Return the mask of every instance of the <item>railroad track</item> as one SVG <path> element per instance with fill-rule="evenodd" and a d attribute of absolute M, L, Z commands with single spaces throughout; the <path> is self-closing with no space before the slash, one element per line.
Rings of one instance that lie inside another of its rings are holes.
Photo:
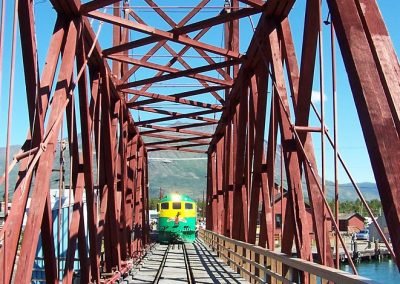
<path fill-rule="evenodd" d="M 191 284 L 195 283 L 195 281 L 193 273 L 191 268 L 187 250 L 186 246 L 183 242 L 182 244 L 169 244 L 165 252 L 158 271 L 153 282 L 154 284 L 158 284 L 161 279 L 163 279 L 162 274 L 163 276 L 164 268 L 165 268 L 169 253 L 172 247 L 173 248 L 177 245 L 179 250 L 180 246 L 182 249 L 182 253 L 184 261 L 186 273 L 187 283 Z"/>
<path fill-rule="evenodd" d="M 162 273 L 165 267 L 165 265 L 168 255 L 170 249 L 172 245 L 170 244 L 169 244 L 166 250 L 160 265 L 160 267 L 153 282 L 155 284 L 159 283 L 160 279 L 161 279 Z"/>
<path fill-rule="evenodd" d="M 184 257 L 185 265 L 186 269 L 187 279 L 189 284 L 195 283 L 195 281 L 192 269 L 191 268 L 189 258 L 186 247 L 185 243 L 182 244 L 182 249 Z"/>

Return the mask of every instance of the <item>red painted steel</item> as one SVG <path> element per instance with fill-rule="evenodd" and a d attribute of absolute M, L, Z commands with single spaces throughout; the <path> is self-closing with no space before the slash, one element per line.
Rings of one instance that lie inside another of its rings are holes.
<path fill-rule="evenodd" d="M 57 271 L 64 271 L 63 282 L 73 283 L 75 252 L 79 252 L 81 282 L 113 283 L 130 268 L 130 261 L 143 255 L 149 242 L 149 152 L 174 150 L 208 155 L 207 174 L 206 227 L 226 236 L 274 249 L 277 214 L 281 214 L 282 250 L 291 255 L 294 240 L 296 254 L 302 258 L 312 260 L 309 231 L 313 227 L 319 259 L 326 265 L 334 266 L 329 240 L 329 230 L 322 225 L 327 213 L 334 217 L 323 194 L 324 168 L 319 179 L 311 132 L 318 132 L 333 143 L 324 126 L 312 127 L 309 123 L 317 47 L 322 46 L 320 1 L 310 0 L 306 3 L 301 59 L 298 65 L 288 17 L 295 0 L 227 0 L 221 11 L 197 21 L 197 17 L 211 0 L 201 0 L 179 22 L 153 0 L 145 0 L 150 12 L 160 17 L 169 30 L 148 26 L 146 17 L 126 2 L 114 0 L 89 1 L 83 4 L 78 0 L 50 0 L 58 15 L 45 64 L 41 71 L 38 66 L 34 2 L 18 0 L 18 12 L 29 121 L 28 136 L 20 151 L 6 168 L 10 169 L 20 162 L 19 171 L 11 206 L 0 234 L 4 245 L 0 249 L 0 278 L 4 282 L 29 283 L 31 279 L 38 240 L 42 236 L 46 282 L 57 283 Z M 398 93 L 400 94 L 398 60 L 376 2 L 363 0 L 327 0 L 336 35 L 341 49 L 382 202 L 393 246 L 393 254 L 400 268 L 400 237 L 396 231 L 400 224 L 400 197 L 397 189 L 400 179 L 398 171 L 400 143 L 398 139 L 400 126 Z M 53 245 L 53 231 L 50 194 L 50 180 L 64 114 L 68 128 L 67 138 L 71 164 L 69 170 L 69 187 L 74 204 L 70 219 L 66 265 L 57 269 L 58 256 Z M 239 53 L 239 20 L 260 13 L 260 19 L 245 55 Z M 96 35 L 88 18 L 112 24 L 112 45 L 102 50 L 98 41 L 102 22 Z M 199 87 L 174 93 L 149 90 L 161 86 L 175 87 L 181 78 L 195 82 Z M 223 27 L 223 47 L 218 46 L 206 37 L 216 26 Z M 302 179 L 305 179 L 313 224 L 307 224 Z M 285 212 L 275 210 L 275 203 L 283 194 L 288 198 Z M 162 49 L 172 57 L 165 62 L 152 61 Z M 128 51 L 134 48 L 144 48 L 153 43 L 138 59 Z M 189 61 L 184 55 L 190 52 L 197 52 L 202 63 Z M 277 152 L 281 152 L 282 165 L 280 182 L 276 168 Z M 132 112 L 147 112 L 145 120 L 134 121 Z M 31 198 L 26 228 L 21 228 L 29 197 Z M 191 111 L 166 110 L 161 106 L 168 104 Z M 140 75 L 143 68 L 155 70 L 155 76 Z M 131 30 L 146 36 L 130 39 Z M 176 125 L 161 125 L 157 123 L 176 121 Z M 207 128 L 218 123 L 214 134 Z M 186 123 L 187 119 L 200 120 L 200 123 Z M 338 152 L 337 157 L 350 175 Z M 147 143 L 146 136 L 158 139 Z M 0 182 L 9 183 L 8 174 Z M 152 113 L 163 116 L 150 117 Z"/>
<path fill-rule="evenodd" d="M 232 58 L 240 58 L 241 56 L 239 53 L 230 51 L 228 50 L 207 44 L 202 43 L 185 36 L 180 35 L 176 36 L 173 32 L 164 31 L 138 23 L 128 21 L 118 17 L 112 16 L 108 14 L 100 12 L 95 11 L 93 12 L 89 12 L 88 15 L 93 18 L 123 27 L 129 28 L 136 31 L 141 32 L 159 37 L 159 39 L 164 39 L 169 40 L 192 47 L 200 48 L 206 51 L 221 55 L 226 55 Z M 121 52 L 125 50 L 129 49 L 135 46 L 135 42 L 128 43 L 113 47 L 107 50 L 104 50 L 104 54 L 108 55 L 111 54 Z"/>
<path fill-rule="evenodd" d="M 264 123 L 266 115 L 267 90 L 268 82 L 265 78 L 267 74 L 266 66 L 261 63 L 257 69 L 257 74 L 252 76 L 251 83 L 251 89 L 253 100 L 256 124 L 255 123 L 254 151 L 253 166 L 252 164 L 253 174 L 250 196 L 249 213 L 250 218 L 249 219 L 249 243 L 255 243 L 256 239 L 257 218 L 253 217 L 258 215 L 258 210 L 260 202 L 259 199 L 262 186 L 262 161 L 264 149 L 264 131 L 265 127 Z"/>
<path fill-rule="evenodd" d="M 305 109 L 300 107 L 304 104 L 311 104 L 311 98 L 307 96 L 300 96 L 300 84 L 306 84 L 300 78 L 300 73 L 297 62 L 291 33 L 289 23 L 288 21 L 284 21 L 281 26 L 280 33 L 280 38 L 284 45 L 284 55 L 287 68 L 287 72 L 289 80 L 289 84 L 293 98 L 292 102 L 296 115 L 296 125 L 300 119 L 300 124 L 304 124 L 301 120 L 305 115 Z M 304 166 L 305 178 L 307 185 L 307 189 L 313 214 L 313 227 L 316 234 L 315 237 L 319 254 L 321 255 L 324 250 L 323 241 L 324 237 L 323 226 L 319 225 L 323 223 L 323 212 L 322 199 L 318 191 L 318 186 L 312 177 L 312 176 L 301 155 L 300 157 Z M 304 138 L 304 146 L 310 161 L 315 172 L 318 172 L 316 162 L 313 146 L 312 139 L 310 132 L 315 131 L 308 126 L 295 125 L 295 130 L 302 129 L 307 131 L 299 135 Z M 329 247 L 325 247 L 325 264 L 329 266 L 333 266 L 333 261 L 331 249 Z M 326 242 L 329 243 L 329 237 L 328 230 L 326 230 L 325 235 Z M 304 58 L 309 58 L 303 53 Z M 307 92 L 311 92 L 310 86 Z"/>
<path fill-rule="evenodd" d="M 45 206 L 46 199 L 42 196 L 47 196 L 50 188 L 50 175 L 52 168 L 52 164 L 55 157 L 55 147 L 57 140 L 57 136 L 52 133 L 59 133 L 60 127 L 59 113 L 62 113 L 63 107 L 68 100 L 72 75 L 75 52 L 78 39 L 78 34 L 80 30 L 78 21 L 71 21 L 69 27 L 66 39 L 65 48 L 58 78 L 58 82 L 56 86 L 56 91 L 54 95 L 47 129 L 46 130 L 46 135 L 49 135 L 49 142 L 43 152 L 42 156 L 37 165 L 38 169 L 36 173 L 35 182 L 31 199 L 32 200 L 24 235 L 29 235 L 31 238 L 24 238 L 22 242 L 21 251 L 17 268 L 15 281 L 18 283 L 26 283 L 30 281 L 31 275 L 26 269 L 32 269 L 36 251 L 36 246 L 39 238 L 40 222 Z"/>
<path fill-rule="evenodd" d="M 217 211 L 218 213 L 216 214 L 218 223 L 217 230 L 221 235 L 225 230 L 225 225 L 224 218 L 225 214 L 224 210 L 224 206 L 223 181 L 223 172 L 225 165 L 224 158 L 223 160 L 224 154 L 224 139 L 220 139 L 219 144 L 217 145 L 216 158 L 216 174 L 217 182 L 216 180 L 217 190 L 217 198 L 216 196 L 217 202 Z"/>
<path fill-rule="evenodd" d="M 356 3 L 349 3 L 345 1 L 339 1 L 335 3 L 328 1 L 339 44 L 342 52 L 346 69 L 349 74 L 349 79 L 361 124 L 382 203 L 398 265 L 400 268 L 400 237 L 397 233 L 397 229 L 400 225 L 400 209 L 398 185 L 400 180 L 400 173 L 396 170 L 399 162 L 399 147 L 398 130 L 395 123 L 398 118 L 398 113 L 392 108 L 395 94 L 385 92 L 385 86 L 388 86 L 387 77 L 381 75 L 382 70 L 379 66 L 381 60 L 375 56 L 379 50 L 373 41 L 368 40 L 370 36 L 370 31 L 365 25 L 364 14 L 357 9 Z M 376 3 L 371 3 L 366 8 L 370 14 L 368 18 L 373 17 L 380 20 L 379 10 L 373 8 Z M 392 61 L 391 65 L 395 66 L 397 62 Z M 388 46 L 392 46 L 388 42 L 384 42 Z"/>
<path fill-rule="evenodd" d="M 203 0 L 176 25 L 177 27 L 186 25 L 185 24 L 189 21 L 197 14 L 201 11 L 201 8 L 205 6 L 210 0 Z M 161 40 L 142 57 L 141 61 L 148 61 L 154 53 L 166 44 L 168 42 L 165 40 Z M 136 71 L 141 67 L 139 66 L 133 66 L 121 79 L 122 82 L 124 82 Z M 129 13 L 134 19 L 143 24 L 145 24 L 141 18 L 135 13 L 131 10 Z M 197 40 L 201 38 L 209 29 L 204 29 L 198 33 L 193 39 Z M 177 53 L 180 57 L 190 48 L 186 46 Z M 178 61 L 178 58 L 172 58 L 169 62 L 167 66 L 172 66 L 174 62 Z M 163 73 L 159 73 L 156 75 L 160 75 Z"/>
<path fill-rule="evenodd" d="M 277 36 L 277 32 L 271 32 L 269 40 L 269 44 L 273 69 L 274 71 L 273 76 L 275 92 L 275 99 L 283 101 L 284 104 L 277 104 L 276 112 L 279 123 L 281 134 L 281 144 L 283 151 L 287 179 L 290 202 L 292 205 L 292 210 L 286 210 L 292 216 L 294 224 L 285 223 L 285 228 L 289 228 L 295 224 L 294 233 L 294 237 L 297 250 L 301 258 L 310 260 L 312 257 L 310 247 L 309 230 L 306 215 L 305 205 L 303 197 L 302 186 L 298 154 L 296 150 L 293 146 L 292 134 L 290 130 L 290 122 L 285 114 L 290 112 L 283 74 L 283 69 L 281 64 L 282 60 L 278 44 Z M 282 251 L 288 254 L 291 253 L 292 240 L 289 233 L 285 234 L 284 230 L 284 237 L 282 247 Z"/>
<path fill-rule="evenodd" d="M 153 93 L 143 92 L 139 90 L 130 90 L 127 92 L 134 94 L 141 95 L 139 96 L 146 97 L 156 99 L 159 103 L 159 101 L 163 101 L 179 103 L 184 105 L 188 105 L 216 110 L 221 110 L 222 106 L 219 105 L 206 103 L 190 100 L 185 99 L 173 96 L 157 94 Z M 139 101 L 139 102 L 128 103 L 127 106 L 130 107 L 140 106 L 147 103 L 143 103 L 143 101 Z"/>

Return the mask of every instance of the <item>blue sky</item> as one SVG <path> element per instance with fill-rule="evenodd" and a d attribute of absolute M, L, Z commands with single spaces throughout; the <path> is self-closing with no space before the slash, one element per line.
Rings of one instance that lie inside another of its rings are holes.
<path fill-rule="evenodd" d="M 357 181 L 374 181 L 374 179 L 359 122 L 348 82 L 347 75 L 342 62 L 338 45 L 336 57 L 338 62 L 337 76 L 338 76 L 339 149 Z M 12 144 L 21 144 L 25 139 L 28 121 L 21 54 L 18 40 L 14 102 L 11 140 Z M 6 116 L 8 100 L 12 19 L 13 0 L 6 1 L 7 9 L 5 43 L 3 66 L 2 91 L 0 102 L 0 147 L 5 146 L 6 124 Z M 48 0 L 36 0 L 35 8 L 38 48 L 40 67 L 43 64 L 56 15 Z M 398 55 L 400 48 L 400 40 L 398 11 L 400 11 L 400 1 L 379 0 L 378 2 L 397 53 Z M 330 26 L 325 26 L 323 36 L 324 40 L 325 66 L 325 102 L 327 126 L 333 134 L 332 117 L 332 98 L 330 74 L 331 65 L 329 53 L 330 44 L 329 37 Z M 290 15 L 290 19 L 298 60 L 301 53 L 301 44 L 303 29 L 305 0 L 298 0 L 295 5 Z M 145 9 L 137 8 L 138 12 L 148 24 L 165 30 L 170 29 L 168 25 L 159 17 Z M 241 22 L 241 52 L 245 52 L 252 33 L 249 18 L 244 18 Z M 204 36 L 202 41 L 211 42 L 217 46 L 222 46 L 223 38 L 220 27 L 216 27 Z M 105 48 L 111 46 L 111 29 L 109 25 L 103 24 L 100 39 L 101 46 Z M 211 7 L 223 7 L 224 0 L 211 0 L 207 11 L 199 14 L 191 21 L 197 21 L 209 16 L 214 11 Z M 164 86 L 148 89 L 152 92 L 167 94 L 171 94 L 184 91 L 186 87 L 174 88 Z M 333 152 L 327 149 L 326 153 L 327 169 L 327 178 L 333 180 L 332 162 Z M 166 13 L 177 22 L 183 17 L 182 11 L 188 11 L 172 9 Z M 169 58 L 163 57 L 168 54 L 165 50 L 161 50 L 157 53 L 159 57 L 156 62 L 161 64 L 166 63 Z M 173 5 L 190 6 L 199 1 L 185 0 L 175 0 Z M 150 76 L 155 73 L 142 68 L 132 80 L 138 79 L 142 76 Z M 139 118 L 137 111 L 132 111 L 135 120 L 142 120 L 156 117 L 142 113 Z M 318 158 L 321 150 L 318 135 L 314 135 L 315 149 Z M 170 110 L 186 112 L 191 110 L 182 106 L 170 105 Z M 193 58 L 187 59 L 194 67 L 204 65 L 202 61 Z M 155 2 L 161 6 L 173 4 L 167 0 L 159 0 Z M 317 66 L 314 89 L 318 93 L 319 89 Z M 192 97 L 207 102 L 216 102 L 210 95 L 208 98 Z M 149 48 L 140 48 L 131 52 L 135 54 L 142 54 Z M 129 1 L 136 6 L 144 6 L 144 1 Z M 310 125 L 318 125 L 315 116 L 311 116 Z M 348 182 L 341 170 L 339 177 L 341 182 Z M 193 84 L 193 80 L 188 79 L 180 82 L 186 84 Z M 139 34 L 132 32 L 130 38 L 137 38 Z M 193 56 L 197 54 L 193 51 L 189 51 L 186 55 Z M 99 25 L 95 20 L 93 25 L 96 30 Z M 256 25 L 258 17 L 251 17 Z M 324 5 L 324 15 L 327 15 L 325 0 Z M 171 43 L 171 47 L 179 47 L 178 44 Z M 183 69 L 180 64 L 175 64 L 176 68 Z M 221 61 L 216 56 L 215 61 Z M 213 75 L 212 71 L 209 75 Z"/>

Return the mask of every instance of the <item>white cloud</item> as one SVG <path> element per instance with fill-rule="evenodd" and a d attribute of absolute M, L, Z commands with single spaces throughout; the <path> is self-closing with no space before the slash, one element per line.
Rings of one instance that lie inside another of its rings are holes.
<path fill-rule="evenodd" d="M 320 102 L 320 98 L 321 96 L 320 91 L 314 90 L 312 90 L 311 99 L 312 102 L 314 103 L 318 103 Z M 326 102 L 327 98 L 325 94 L 324 93 L 323 98 L 324 102 Z"/>

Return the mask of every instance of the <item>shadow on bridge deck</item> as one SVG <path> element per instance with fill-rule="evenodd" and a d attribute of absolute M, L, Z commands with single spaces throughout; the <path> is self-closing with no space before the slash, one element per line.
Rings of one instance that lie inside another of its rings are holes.
<path fill-rule="evenodd" d="M 181 246 L 176 245 L 168 249 L 168 245 L 157 245 L 149 255 L 144 260 L 138 271 L 128 281 L 128 283 L 189 283 L 188 278 L 187 269 L 185 263 L 185 253 Z M 186 244 L 186 254 L 192 274 L 193 282 L 198 283 L 249 283 L 236 273 L 228 266 L 219 260 L 216 254 L 208 249 L 201 240 L 197 240 L 192 244 Z M 158 281 L 156 279 L 160 269 L 162 269 Z M 165 264 L 162 263 L 165 256 Z"/>

